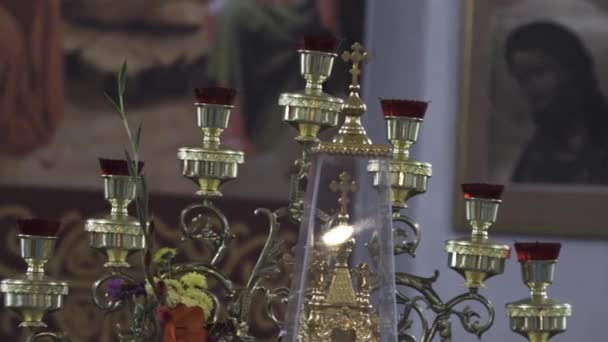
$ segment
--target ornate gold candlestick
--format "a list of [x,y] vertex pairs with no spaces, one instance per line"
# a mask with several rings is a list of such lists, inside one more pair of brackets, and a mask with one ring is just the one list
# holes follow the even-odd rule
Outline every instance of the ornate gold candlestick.
[[237,177],[238,173],[238,165],[244,163],[244,153],[221,145],[220,135],[227,128],[231,110],[235,107],[231,106],[236,93],[233,89],[221,88],[197,88],[197,101],[195,105],[197,113],[197,124],[203,133],[202,147],[183,147],[178,150],[178,158],[181,162],[181,167],[183,176],[195,182],[200,188],[197,193],[205,198],[219,197],[223,194],[218,190],[222,184]]
[[68,283],[55,280],[45,275],[44,268],[47,261],[51,258],[55,244],[56,236],[60,223],[58,222],[35,219],[19,220],[20,234],[18,235],[20,242],[21,257],[25,260],[28,266],[26,273],[18,278],[6,279],[0,282],[0,291],[3,295],[4,301],[4,306],[18,312],[23,320],[18,327],[30,328],[34,331],[47,326],[43,321],[45,314],[62,308],[65,297],[68,293]]
[[278,105],[284,107],[283,120],[294,127],[298,132],[297,141],[303,144],[319,142],[318,135],[323,129],[337,126],[343,100],[329,95],[323,92],[323,84],[331,75],[334,61],[337,56],[334,52],[336,41],[331,37],[304,37],[303,49],[299,50],[300,58],[300,71],[306,82],[305,90],[294,93],[284,93],[279,96]]
[[[410,158],[409,149],[417,141],[420,127],[428,105],[427,102],[413,100],[383,99],[381,103],[385,118],[387,137],[392,146],[390,167],[391,175],[391,195],[395,241],[395,253],[399,254],[404,252],[414,256],[420,240],[420,233],[419,226],[407,217],[401,214],[401,210],[407,208],[407,201],[411,198],[427,191],[428,181],[432,174],[432,167],[429,163],[417,161]],[[374,182],[377,182],[376,178],[378,174],[378,161],[372,160],[368,165],[367,169],[374,177]],[[413,234],[412,238],[404,228],[409,228]]]
[[294,161],[295,171],[291,175],[290,201],[289,208],[292,221],[299,222],[303,206],[304,196],[310,170],[310,154],[319,142],[318,134],[326,129],[337,126],[342,110],[343,100],[327,94],[323,92],[323,84],[331,75],[335,59],[338,55],[334,52],[337,41],[332,37],[306,36],[302,42],[302,49],[298,51],[300,58],[300,68],[301,74],[306,81],[305,89],[298,92],[281,94],[278,100],[278,105],[284,108],[283,121],[295,128],[298,133],[295,139],[302,147],[302,156]]
[[567,330],[567,318],[571,316],[572,310],[570,304],[563,304],[551,299],[547,295],[547,290],[554,280],[555,269],[561,245],[557,243],[516,243],[515,246],[521,266],[523,282],[531,290],[530,297],[506,305],[507,313],[509,317],[511,329],[518,334],[524,336],[531,342],[547,342],[552,337]]
[[[107,254],[108,260],[103,267],[131,267],[126,260],[129,253],[144,249],[145,241],[139,222],[136,217],[129,216],[127,209],[135,197],[136,186],[129,174],[127,160],[100,159],[100,162],[104,184],[104,196],[111,206],[110,214],[102,218],[88,219],[85,223],[85,229],[88,233],[90,246]],[[138,168],[140,173],[143,167],[141,162]]]
[[494,276],[504,273],[505,262],[510,256],[510,247],[489,240],[487,231],[496,220],[501,196],[503,189],[503,185],[481,184],[462,184],[465,200],[466,217],[472,229],[471,238],[447,241],[445,249],[448,254],[448,266],[466,278],[465,285],[469,288],[484,288],[484,281]]

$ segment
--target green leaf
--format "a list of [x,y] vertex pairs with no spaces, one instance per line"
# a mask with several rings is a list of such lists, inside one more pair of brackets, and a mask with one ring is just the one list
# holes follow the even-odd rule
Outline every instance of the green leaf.
[[127,65],[127,64],[126,60],[124,60],[122,65],[117,78],[118,90],[119,96],[125,95],[124,94],[125,87],[126,83]]
[[140,142],[143,123],[142,121],[139,126],[137,130],[134,143],[135,153],[139,153]]
[[125,151],[125,153],[128,165],[129,173],[130,177],[135,180],[137,177],[137,171],[136,169],[137,167],[134,160],[132,158],[128,151]]
[[126,59],[123,63],[121,68],[118,74],[117,81],[118,90],[119,104],[123,114],[124,114],[124,95],[126,84],[127,68],[127,64]]
[[142,192],[142,204],[145,215],[147,216],[149,212],[148,209],[149,208],[147,183],[144,175],[143,173],[140,177],[140,188]]
[[123,112],[120,107],[112,98],[108,93],[104,92],[104,94],[109,103],[113,106],[114,110],[124,119],[124,115]]

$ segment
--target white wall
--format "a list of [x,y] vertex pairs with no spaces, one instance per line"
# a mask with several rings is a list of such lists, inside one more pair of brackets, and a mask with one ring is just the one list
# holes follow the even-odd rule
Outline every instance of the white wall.
[[[375,142],[386,141],[377,98],[417,98],[432,101],[422,129],[420,142],[413,153],[416,158],[433,164],[433,175],[428,193],[414,199],[409,214],[422,224],[423,236],[416,260],[406,257],[398,259],[397,267],[422,276],[430,276],[435,268],[442,272],[436,289],[445,300],[463,291],[463,279],[447,267],[446,255],[443,249],[444,241],[458,235],[453,232],[452,209],[453,189],[459,180],[455,179],[456,151],[459,104],[459,75],[461,50],[462,4],[461,0],[368,0],[366,46],[373,56],[366,70],[365,90],[368,113],[366,119],[367,129]],[[516,240],[561,240],[563,245],[555,283],[549,290],[550,297],[573,304],[574,316],[569,320],[569,331],[551,340],[556,342],[577,341],[599,342],[608,340],[604,325],[608,322],[608,243],[604,241],[575,240],[556,237],[494,236],[495,239],[511,245]],[[494,303],[496,310],[496,323],[483,337],[483,341],[501,342],[525,340],[510,332],[504,308],[505,303],[523,298],[528,294],[522,282],[517,261],[513,259],[508,262],[506,273],[487,282],[488,288],[483,291]],[[454,342],[476,341],[475,337],[464,332],[455,319],[453,320]]]

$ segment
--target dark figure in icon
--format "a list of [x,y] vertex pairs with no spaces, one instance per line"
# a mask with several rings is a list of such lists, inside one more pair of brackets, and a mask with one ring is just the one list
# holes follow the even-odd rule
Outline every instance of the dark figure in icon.
[[608,184],[608,107],[601,93],[594,69],[594,63],[590,54],[580,38],[564,26],[551,22],[536,22],[519,27],[511,32],[506,41],[505,53],[509,71],[516,80],[529,104],[535,129],[534,135],[526,145],[512,176],[512,182],[529,183],[570,184]]

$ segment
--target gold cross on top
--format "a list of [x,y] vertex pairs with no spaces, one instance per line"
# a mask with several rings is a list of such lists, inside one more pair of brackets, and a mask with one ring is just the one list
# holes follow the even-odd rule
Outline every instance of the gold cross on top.
[[358,79],[361,72],[359,64],[363,62],[367,62],[369,58],[367,51],[364,50],[362,45],[357,42],[351,46],[351,51],[345,50],[342,54],[342,59],[346,62],[352,62],[352,66],[350,72],[352,78],[351,85],[357,86],[359,83]]
[[352,176],[345,172],[342,172],[339,176],[340,182],[332,181],[330,185],[330,190],[333,192],[340,193],[340,198],[339,196],[338,202],[340,205],[340,219],[348,219],[348,206],[350,202],[350,193],[358,191],[359,188],[357,183],[354,181],[352,181]]

